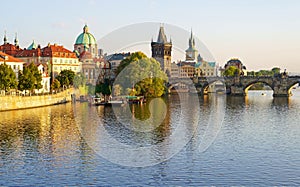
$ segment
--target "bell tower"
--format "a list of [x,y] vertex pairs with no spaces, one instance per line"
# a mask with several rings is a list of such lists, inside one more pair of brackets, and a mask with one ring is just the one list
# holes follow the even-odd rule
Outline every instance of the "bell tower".
[[195,45],[195,41],[192,30],[191,31],[191,35],[189,41],[189,47],[186,51],[186,61],[196,61],[197,56],[198,52],[198,50],[196,50]]
[[161,68],[167,75],[169,78],[171,75],[171,60],[172,44],[171,39],[168,43],[164,30],[164,28],[161,24],[159,31],[158,37],[156,42],[151,41],[152,57],[155,58],[160,64]]

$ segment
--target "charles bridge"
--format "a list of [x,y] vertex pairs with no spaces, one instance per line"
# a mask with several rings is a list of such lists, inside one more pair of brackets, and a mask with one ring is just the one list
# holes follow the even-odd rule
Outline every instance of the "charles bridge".
[[278,76],[247,76],[225,77],[210,77],[178,78],[169,78],[169,82],[168,86],[169,92],[173,88],[180,85],[184,85],[188,88],[190,92],[193,92],[201,94],[206,94],[209,86],[217,82],[221,83],[226,89],[226,93],[230,95],[243,96],[247,95],[249,88],[253,85],[257,83],[263,83],[269,86],[273,91],[273,97],[287,97],[291,96],[291,91],[292,87],[299,83],[300,83],[300,76],[293,76],[282,75]]

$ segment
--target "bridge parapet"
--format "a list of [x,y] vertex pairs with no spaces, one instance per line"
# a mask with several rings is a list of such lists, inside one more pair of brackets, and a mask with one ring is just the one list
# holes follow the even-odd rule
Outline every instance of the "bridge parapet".
[[254,84],[259,83],[263,83],[269,86],[273,91],[273,97],[287,97],[291,96],[291,88],[296,84],[300,83],[300,76],[262,76],[242,76],[238,77],[206,77],[184,78],[169,78],[169,85],[174,85],[179,83],[184,84],[190,86],[196,87],[199,92],[204,93],[204,89],[215,82],[220,81],[224,83],[226,87],[227,92],[232,95],[237,95],[242,96],[247,95],[248,89]]

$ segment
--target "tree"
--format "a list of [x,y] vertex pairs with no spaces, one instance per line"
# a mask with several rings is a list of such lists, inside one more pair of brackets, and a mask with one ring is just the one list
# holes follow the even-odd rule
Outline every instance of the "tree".
[[14,72],[11,67],[4,63],[5,64],[0,64],[0,90],[2,90],[9,91],[9,90],[17,87],[17,81],[16,76]]
[[71,70],[62,70],[58,76],[55,78],[60,82],[61,86],[66,86],[73,85],[73,81],[75,76],[75,72]]
[[280,75],[280,70],[282,70],[278,67],[276,67],[272,68],[271,72],[272,71],[274,76],[276,76]]
[[223,76],[237,76],[241,74],[241,70],[234,66],[230,66],[223,72]]
[[24,71],[19,71],[19,82],[18,86],[19,90],[23,91],[24,90],[29,90],[31,94],[33,90],[36,89],[41,89],[42,87],[41,80],[42,82],[42,75],[41,73],[36,66],[32,63],[28,64],[30,65],[24,67],[23,70]]
[[79,73],[75,75],[73,81],[73,85],[75,88],[79,88],[80,86],[84,86],[86,84],[86,80],[85,76],[81,73]]
[[139,60],[147,58],[147,57],[144,53],[140,52],[136,52],[134,53],[133,53],[128,57],[121,61],[120,65],[117,68],[116,74],[118,75],[123,69],[131,63],[135,61],[139,61]]
[[118,96],[121,95],[122,89],[122,88],[119,84],[115,84],[117,85],[114,85],[113,90],[114,91],[113,94],[114,96]]
[[55,91],[61,87],[59,86],[61,86],[59,81],[56,79],[55,78],[51,85],[51,90],[54,90]]
[[96,87],[96,93],[102,93],[104,96],[104,100],[107,101],[108,101],[109,96],[111,95],[111,90],[112,92],[110,81],[109,79],[105,79],[104,81],[97,84]]
[[160,97],[165,91],[165,84],[164,84],[167,80],[167,75],[161,70],[160,63],[153,58],[148,58],[144,53],[140,52],[135,52],[125,59],[121,61],[120,65],[117,69],[117,76],[115,84],[119,84],[122,88],[122,90],[129,92],[129,88],[133,90],[129,93],[132,95],[134,94],[137,95],[142,95],[146,97]]

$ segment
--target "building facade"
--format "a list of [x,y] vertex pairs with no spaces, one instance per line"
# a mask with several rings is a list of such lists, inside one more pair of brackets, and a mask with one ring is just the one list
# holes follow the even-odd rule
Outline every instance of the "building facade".
[[42,48],[38,44],[36,49],[35,46],[37,46],[33,44],[29,45],[32,46],[28,49],[23,50],[18,52],[15,56],[15,57],[20,59],[24,61],[25,62],[29,63],[33,62],[37,65],[39,64],[43,64],[47,65],[47,73],[53,78],[54,78],[63,70],[71,70],[77,73],[81,72],[81,64],[80,64],[75,52],[73,52],[67,49],[62,46],[55,44],[51,45],[50,42],[46,47]]
[[159,30],[159,32],[158,37],[156,42],[151,42],[152,57],[156,59],[160,64],[161,68],[167,75],[169,78],[171,75],[171,64],[172,48],[172,44],[171,39],[168,43],[164,30],[164,28],[162,25]]
[[105,60],[111,64],[112,71],[115,72],[116,72],[116,71],[122,60],[123,60],[132,54],[129,52],[127,53],[117,53],[106,56],[105,55]]
[[25,63],[24,61],[23,63],[23,61],[12,56],[7,54],[0,51],[0,64],[4,64],[4,63],[11,67],[14,72],[15,73],[17,78],[18,78],[18,73],[19,71],[23,71],[23,67]]
[[195,39],[191,30],[191,35],[189,39],[189,46],[187,50],[185,51],[186,53],[186,57],[185,61],[181,61],[177,63],[179,70],[179,76],[182,77],[187,77],[191,78],[196,76],[200,77],[201,76],[209,77],[213,76],[217,76],[217,73],[216,62],[208,62],[203,59],[200,54],[196,48],[195,43]]

